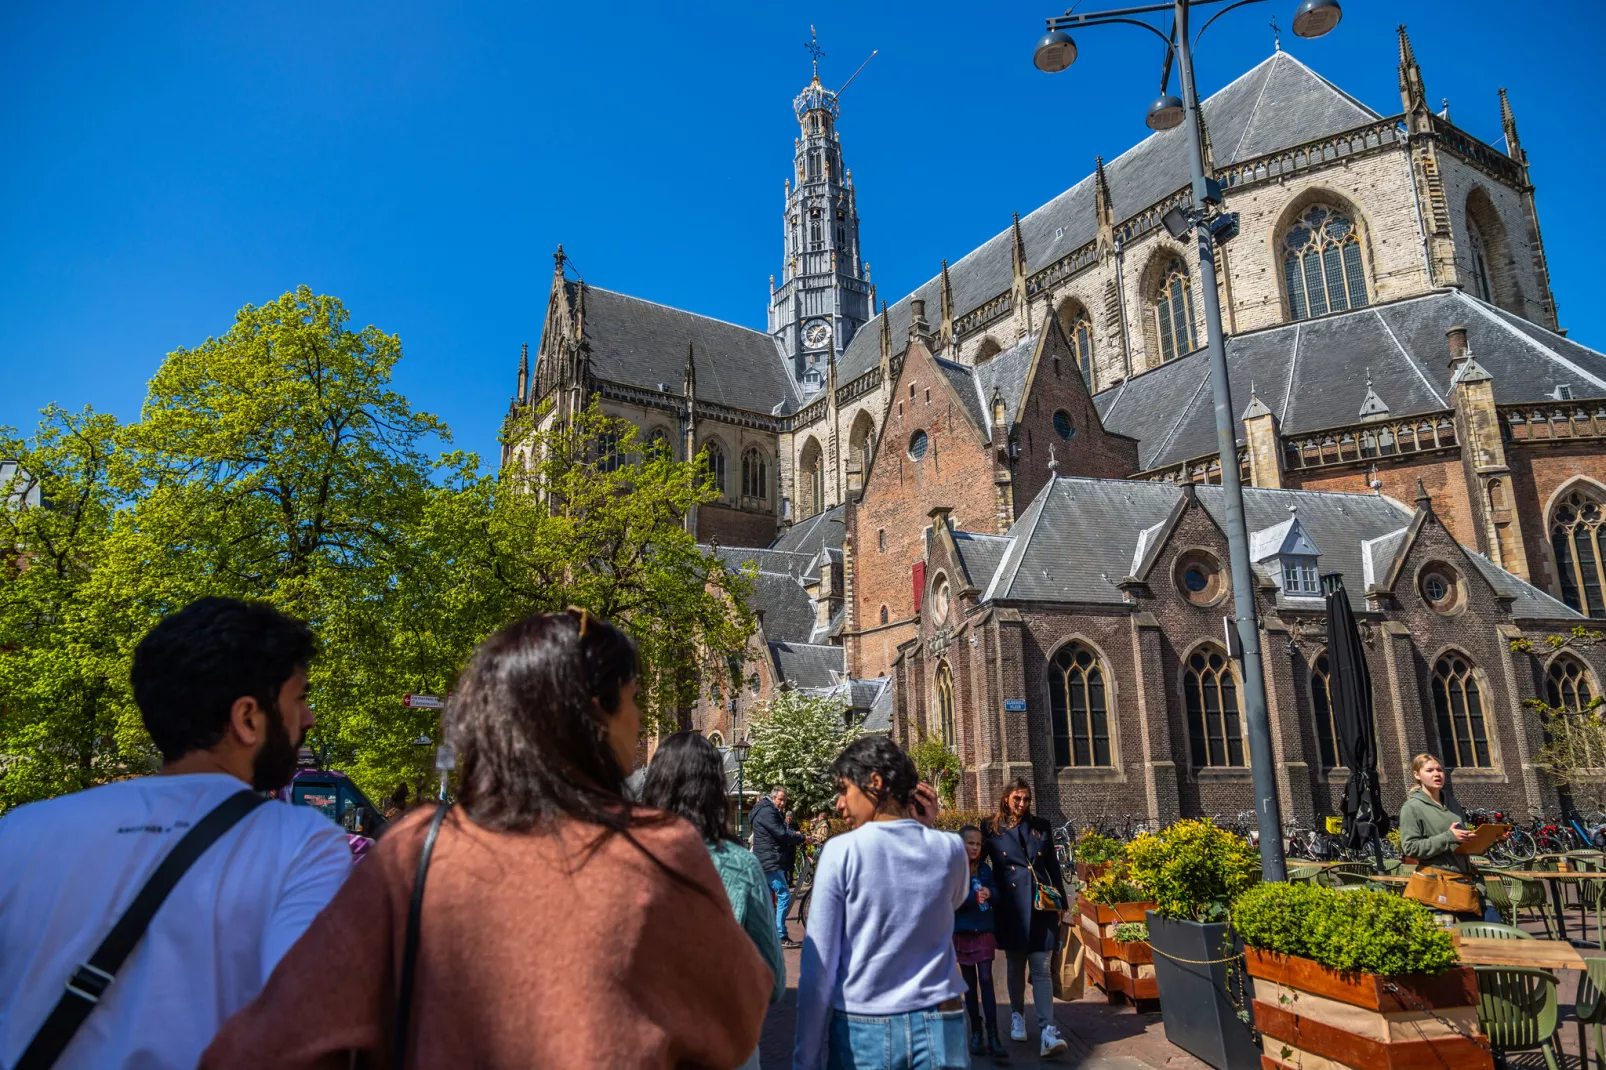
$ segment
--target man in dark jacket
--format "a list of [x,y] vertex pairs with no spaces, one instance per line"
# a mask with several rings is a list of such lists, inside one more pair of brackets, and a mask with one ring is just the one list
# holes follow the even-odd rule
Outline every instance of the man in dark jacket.
[[776,901],[776,927],[783,946],[789,948],[800,947],[799,943],[790,939],[786,925],[786,919],[791,902],[789,879],[797,847],[807,841],[805,836],[788,828],[784,815],[788,802],[788,791],[783,787],[775,787],[768,796],[760,800],[750,814],[752,833],[752,849],[763,870]]

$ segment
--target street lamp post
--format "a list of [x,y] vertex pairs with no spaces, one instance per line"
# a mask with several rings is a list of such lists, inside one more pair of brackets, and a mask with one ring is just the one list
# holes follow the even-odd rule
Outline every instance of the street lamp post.
[[743,771],[751,746],[746,737],[742,735],[731,746],[731,750],[737,765],[737,832],[738,838],[742,838],[744,796]]
[[[1240,645],[1244,684],[1243,692],[1264,879],[1274,882],[1286,879],[1281,823],[1249,552],[1249,543],[1237,453],[1236,430],[1218,296],[1214,246],[1237,234],[1236,216],[1218,211],[1222,196],[1219,184],[1206,173],[1200,132],[1199,103],[1192,62],[1191,8],[1218,5],[1226,0],[1174,0],[1168,3],[1086,14],[1068,14],[1047,20],[1047,33],[1038,41],[1033,63],[1049,74],[1065,70],[1076,60],[1077,50],[1070,28],[1118,23],[1139,26],[1160,36],[1168,45],[1160,96],[1148,109],[1147,124],[1160,131],[1186,121],[1192,180],[1190,209],[1169,212],[1164,223],[1174,238],[1181,238],[1192,228],[1197,241],[1226,522],[1236,628]],[[1341,16],[1338,0],[1302,0],[1294,15],[1293,32],[1302,37],[1319,37],[1335,27]],[[1134,16],[1171,12],[1173,21],[1170,35]],[[1166,92],[1171,59],[1175,55],[1183,94],[1180,102]],[[1238,0],[1212,14],[1200,31],[1229,10],[1263,0]]]

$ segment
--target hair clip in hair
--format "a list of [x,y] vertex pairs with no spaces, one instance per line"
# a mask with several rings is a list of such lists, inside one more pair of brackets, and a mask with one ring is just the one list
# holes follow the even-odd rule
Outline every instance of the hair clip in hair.
[[578,625],[578,638],[584,638],[589,625],[596,620],[595,615],[588,609],[576,606],[570,606],[567,611],[576,618]]

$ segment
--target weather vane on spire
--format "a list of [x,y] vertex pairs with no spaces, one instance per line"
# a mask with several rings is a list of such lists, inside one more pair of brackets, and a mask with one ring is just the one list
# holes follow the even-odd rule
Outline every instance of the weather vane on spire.
[[811,24],[811,40],[805,43],[806,50],[810,52],[813,59],[813,79],[818,80],[818,62],[825,54],[824,50],[818,45],[815,27]]

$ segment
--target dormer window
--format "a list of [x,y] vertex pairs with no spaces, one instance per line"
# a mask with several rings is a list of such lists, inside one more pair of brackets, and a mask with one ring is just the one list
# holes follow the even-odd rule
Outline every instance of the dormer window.
[[1322,592],[1315,557],[1301,556],[1286,556],[1281,559],[1282,564],[1283,590],[1285,597],[1320,597]]

